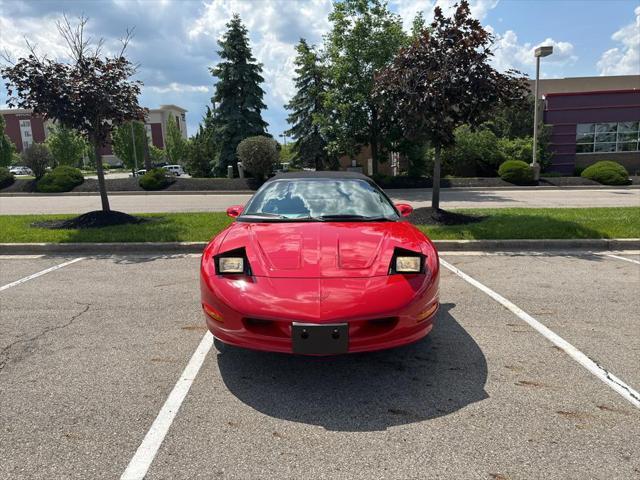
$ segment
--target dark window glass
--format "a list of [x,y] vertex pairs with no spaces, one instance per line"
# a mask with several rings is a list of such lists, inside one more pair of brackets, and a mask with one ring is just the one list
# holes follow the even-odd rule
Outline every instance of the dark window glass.
[[638,139],[638,133],[636,132],[624,132],[622,133],[618,133],[618,135],[617,139],[619,143],[635,141]]
[[587,144],[577,144],[576,147],[576,153],[589,153],[593,152],[594,148],[594,147],[593,143],[589,143]]
[[595,142],[616,142],[616,133],[598,133],[600,134],[596,134]]
[[595,152],[615,152],[616,150],[616,144],[617,143],[614,142],[610,143],[596,143],[595,146]]
[[637,132],[639,128],[639,124],[640,122],[619,122],[618,125],[618,132]]
[[616,133],[617,129],[617,123],[600,123],[596,125],[596,132],[597,134],[604,133]]
[[618,143],[617,146],[617,151],[637,151],[638,149],[638,143],[637,141],[635,142],[630,142]]

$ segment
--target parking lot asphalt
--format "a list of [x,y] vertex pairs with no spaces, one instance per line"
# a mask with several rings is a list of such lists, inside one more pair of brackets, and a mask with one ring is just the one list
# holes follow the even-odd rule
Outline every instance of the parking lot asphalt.
[[[146,478],[484,478],[488,479],[575,478],[636,478],[640,476],[640,410],[493,298],[444,267],[441,280],[441,309],[431,336],[415,344],[382,352],[334,357],[298,357],[213,347],[207,355],[157,452],[147,452],[151,463]],[[0,478],[117,478],[124,472],[205,335],[199,303],[198,255],[156,257],[134,256],[87,258],[71,263],[76,257],[0,257],[0,287],[63,263],[67,265],[0,291]],[[638,251],[617,254],[501,254],[443,253],[442,258],[513,303],[636,390],[640,387],[639,362],[640,263]]]

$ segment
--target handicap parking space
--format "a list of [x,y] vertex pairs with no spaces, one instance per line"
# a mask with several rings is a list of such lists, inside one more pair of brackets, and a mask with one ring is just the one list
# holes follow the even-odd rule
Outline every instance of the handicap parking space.
[[[441,283],[441,309],[430,337],[410,346],[381,352],[333,357],[302,357],[255,352],[216,345],[208,353],[158,450],[145,453],[151,463],[146,478],[631,478],[640,474],[640,412],[632,404],[494,299],[443,267]],[[2,319],[0,343],[0,478],[116,478],[125,470],[206,332],[199,304],[198,256],[87,258],[0,292]],[[444,259],[517,305],[637,390],[640,385],[636,370],[639,347],[637,320],[640,266],[603,255],[443,255]],[[9,283],[70,258],[0,258],[0,270],[10,263]]]

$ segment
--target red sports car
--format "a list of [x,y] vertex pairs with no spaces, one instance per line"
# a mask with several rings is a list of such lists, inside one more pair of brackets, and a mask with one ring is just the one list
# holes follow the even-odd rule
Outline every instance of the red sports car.
[[323,355],[384,349],[416,341],[429,333],[438,308],[439,268],[438,255],[432,242],[404,218],[412,212],[412,207],[405,204],[394,205],[381,189],[369,178],[361,174],[340,172],[302,172],[277,175],[265,183],[245,205],[230,207],[226,213],[237,220],[208,243],[201,260],[201,301],[208,327],[215,337],[224,343],[257,350],[316,355]]

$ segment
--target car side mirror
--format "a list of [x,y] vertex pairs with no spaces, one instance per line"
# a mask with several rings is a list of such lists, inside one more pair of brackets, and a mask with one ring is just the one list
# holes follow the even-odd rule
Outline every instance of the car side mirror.
[[238,217],[242,212],[243,210],[243,206],[241,205],[235,205],[228,208],[227,208],[226,212],[229,217],[234,218]]
[[398,210],[401,216],[406,217],[410,215],[413,211],[413,207],[409,204],[399,203],[400,204],[395,204],[396,209]]

